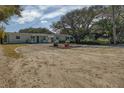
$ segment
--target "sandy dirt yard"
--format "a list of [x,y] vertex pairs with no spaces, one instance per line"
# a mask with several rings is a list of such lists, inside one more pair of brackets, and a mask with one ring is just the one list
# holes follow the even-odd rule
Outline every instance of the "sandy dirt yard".
[[37,45],[30,45],[22,47],[16,49],[16,51],[22,54],[24,56],[15,60],[13,59],[9,59],[5,57],[1,48],[0,51],[0,87],[23,87],[30,88],[34,87],[43,88],[45,87],[50,88],[57,88],[55,87],[64,88],[66,87],[71,88],[82,88],[89,87],[87,88],[94,87],[124,87],[124,48],[119,48],[101,47],[97,48],[93,47],[83,47],[67,49],[61,49],[50,47],[50,45],[45,45],[39,44]]
[[10,87],[14,87],[13,84],[13,79],[11,79],[11,67],[10,69],[9,64],[12,64],[10,63],[16,60],[8,58],[5,56],[4,57],[4,53],[2,48],[0,45],[0,88],[6,87],[6,88]]

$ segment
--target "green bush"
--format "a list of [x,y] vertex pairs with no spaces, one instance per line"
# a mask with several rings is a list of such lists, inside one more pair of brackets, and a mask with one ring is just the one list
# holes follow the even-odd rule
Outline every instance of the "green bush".
[[91,40],[82,40],[81,43],[82,44],[95,45],[104,45],[109,44],[109,40],[108,39],[100,38],[96,40],[91,39],[93,40],[89,39]]
[[109,44],[110,43],[109,39],[100,38],[96,40],[97,43],[102,44]]

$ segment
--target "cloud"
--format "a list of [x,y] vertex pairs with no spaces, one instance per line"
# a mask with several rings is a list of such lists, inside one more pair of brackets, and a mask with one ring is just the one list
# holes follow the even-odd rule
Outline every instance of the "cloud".
[[21,17],[16,20],[13,21],[16,22],[20,24],[23,24],[27,22],[31,22],[35,20],[36,18],[40,18],[42,15],[43,14],[36,10],[24,10],[26,11],[22,11],[22,17]]
[[40,18],[42,19],[40,20],[47,19],[51,19],[65,14],[63,12],[58,10],[58,11],[53,12],[46,14]]
[[54,5],[56,6],[52,5],[47,5],[37,6],[31,5],[33,6],[25,6],[24,11],[22,11],[22,17],[16,18],[15,20],[15,17],[12,21],[16,22],[20,24],[24,24],[30,22],[36,22],[34,21],[38,18],[41,20],[38,20],[42,23],[49,23],[46,21],[52,20],[50,19],[55,19],[57,17],[59,18],[60,17],[68,12],[76,9],[80,9],[81,8],[85,6],[83,6],[79,5],[81,6],[75,5]]
[[37,7],[41,10],[48,10],[46,9],[50,8],[55,6],[49,5],[50,6],[46,5],[41,5],[43,6],[39,6]]
[[47,23],[49,21],[46,20],[42,20],[41,23]]
[[56,11],[53,11],[43,15],[41,18],[41,20],[46,19],[51,19],[56,17],[61,16],[65,14],[70,11],[77,9],[83,8],[85,6],[54,6],[55,9],[55,7],[59,9],[56,9]]

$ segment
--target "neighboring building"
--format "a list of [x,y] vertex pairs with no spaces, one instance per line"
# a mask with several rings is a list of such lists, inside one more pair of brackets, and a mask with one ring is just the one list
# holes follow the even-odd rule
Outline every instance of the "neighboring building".
[[70,40],[70,42],[74,42],[75,41],[73,37],[71,35],[61,34],[55,34],[54,37],[54,39],[58,39],[60,43],[61,42],[65,42],[66,40]]
[[58,34],[48,34],[34,33],[22,33],[10,32],[8,33],[7,33],[4,39],[4,42],[7,43],[51,43],[55,40],[53,39],[58,39],[60,41],[66,41],[64,40],[69,39],[71,41],[75,40],[71,37],[73,36],[68,35]]

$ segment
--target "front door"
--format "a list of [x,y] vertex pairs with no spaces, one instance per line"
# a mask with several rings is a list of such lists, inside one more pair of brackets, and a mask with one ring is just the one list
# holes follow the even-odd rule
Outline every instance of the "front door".
[[37,43],[39,43],[39,36],[37,36]]

